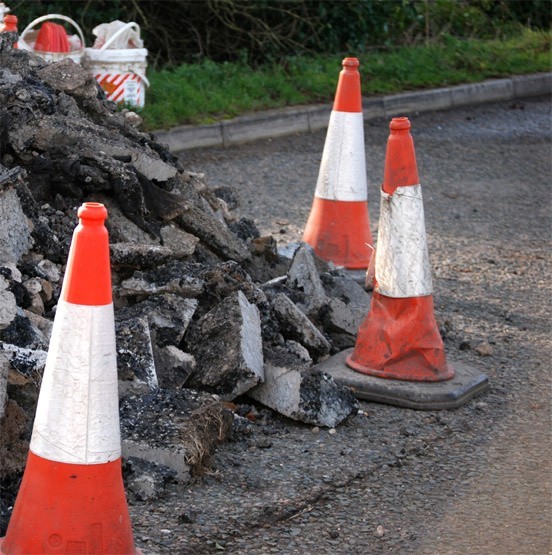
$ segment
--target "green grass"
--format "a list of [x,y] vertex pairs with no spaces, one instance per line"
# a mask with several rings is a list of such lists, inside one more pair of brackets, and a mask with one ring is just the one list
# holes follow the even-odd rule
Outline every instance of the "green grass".
[[[333,99],[342,58],[352,53],[321,57],[290,57],[282,63],[263,66],[255,70],[242,63],[217,63],[206,61],[196,64],[186,64],[172,70],[152,71],[149,75],[151,84],[142,114],[147,129],[166,128],[181,124],[202,124],[233,117],[246,112],[308,103],[329,102]],[[391,51],[380,51],[359,55],[363,96],[369,96],[480,81],[490,78],[552,70],[551,42],[552,33],[526,30],[520,34],[504,40],[459,39],[444,37],[439,44],[397,48]]]

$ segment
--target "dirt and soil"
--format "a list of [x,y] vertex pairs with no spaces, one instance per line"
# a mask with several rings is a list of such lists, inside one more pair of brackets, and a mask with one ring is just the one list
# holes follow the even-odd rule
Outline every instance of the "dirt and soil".
[[[426,220],[434,279],[436,312],[448,352],[489,375],[491,391],[454,411],[424,412],[362,402],[362,412],[335,430],[312,429],[262,410],[256,422],[244,426],[231,443],[220,446],[207,475],[184,487],[174,486],[166,498],[151,504],[131,503],[136,542],[147,553],[332,554],[377,553],[412,554],[545,555],[551,552],[551,481],[550,346],[551,270],[550,249],[551,197],[551,107],[549,97],[428,114],[410,114],[424,196]],[[309,211],[324,140],[324,132],[229,148],[192,151],[181,154],[183,165],[205,173],[209,185],[238,187],[244,214],[256,219],[261,230],[275,233],[282,243],[296,239]],[[377,188],[382,178],[388,121],[366,123],[366,146],[371,222],[375,231],[379,202]]]

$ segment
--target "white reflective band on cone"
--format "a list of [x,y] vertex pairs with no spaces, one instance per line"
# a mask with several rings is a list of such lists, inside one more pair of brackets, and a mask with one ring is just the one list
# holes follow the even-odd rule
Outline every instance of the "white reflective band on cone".
[[431,295],[433,291],[427,244],[421,185],[398,187],[392,196],[382,191],[375,266],[376,292],[386,296],[396,298],[404,298]]
[[315,192],[315,196],[323,199],[343,201],[367,201],[367,185],[364,142],[363,115],[361,112],[346,112],[332,111],[330,119],[326,138]]
[[84,464],[96,464],[110,462],[121,456],[118,404],[118,392],[113,305],[93,306],[77,305],[60,300],[58,304],[37,409],[30,446],[33,453],[46,459],[65,463]]

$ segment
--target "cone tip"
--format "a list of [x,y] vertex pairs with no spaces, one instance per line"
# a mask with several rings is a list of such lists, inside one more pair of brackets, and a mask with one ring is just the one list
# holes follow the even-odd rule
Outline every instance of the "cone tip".
[[89,220],[104,221],[107,217],[107,210],[103,204],[95,202],[84,202],[78,211],[78,217],[82,220]]
[[411,126],[409,119],[406,117],[396,117],[391,120],[389,127],[391,131],[408,130],[412,127]]
[[343,59],[342,66],[345,68],[355,68],[359,67],[360,64],[358,59],[353,57],[348,57]]

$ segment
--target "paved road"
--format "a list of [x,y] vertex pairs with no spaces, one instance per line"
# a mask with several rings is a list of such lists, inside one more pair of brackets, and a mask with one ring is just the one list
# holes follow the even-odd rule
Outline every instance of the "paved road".
[[[430,413],[363,403],[364,413],[330,435],[284,421],[273,423],[268,444],[265,430],[221,448],[214,462],[215,478],[175,493],[167,513],[143,515],[134,507],[138,539],[148,537],[143,546],[162,553],[237,553],[326,554],[379,553],[509,555],[546,555],[552,553],[551,382],[550,378],[552,285],[551,240],[552,205],[551,128],[550,98],[541,98],[431,114],[411,115],[426,213],[426,222],[435,287],[436,315],[444,330],[447,353],[483,370],[491,378],[492,391],[456,410]],[[310,209],[325,133],[316,133],[229,148],[183,152],[182,159],[188,168],[205,173],[210,186],[237,186],[242,198],[242,213],[255,219],[262,231],[276,233],[282,242],[298,238]],[[378,186],[382,178],[388,121],[373,121],[365,126],[370,211],[373,230],[377,230]],[[161,543],[154,543],[156,521],[172,532]],[[189,509],[184,519],[170,516]]]

